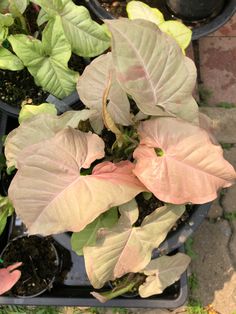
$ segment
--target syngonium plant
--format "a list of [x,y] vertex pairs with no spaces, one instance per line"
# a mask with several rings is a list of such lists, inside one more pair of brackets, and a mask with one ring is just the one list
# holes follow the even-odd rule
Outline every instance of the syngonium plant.
[[[93,57],[98,55],[105,51],[110,45],[110,38],[104,25],[100,25],[91,19],[89,12],[85,7],[74,4],[72,0],[55,0],[51,1],[39,0],[20,0],[7,0],[2,3],[0,7],[0,69],[16,71],[22,70],[25,66],[34,78],[36,84],[40,86],[46,91],[59,98],[63,98],[74,92],[79,73],[72,70],[68,67],[68,62],[71,57],[72,52],[83,57]],[[32,10],[38,13],[37,23],[39,29],[35,31],[34,21],[27,19],[26,10],[30,5]],[[33,14],[30,19],[33,19]]]
[[[55,111],[21,114],[21,125],[7,136],[5,150],[8,167],[14,167],[18,169],[9,189],[9,197],[13,204],[17,214],[27,226],[29,234],[49,235],[72,230],[72,248],[80,255],[84,255],[87,274],[94,288],[99,289],[109,280],[116,281],[113,291],[102,293],[97,291],[92,294],[102,302],[135,288],[143,298],[160,293],[169,285],[176,281],[189,263],[189,257],[181,253],[171,256],[163,256],[152,260],[152,250],[158,247],[185,211],[185,203],[200,204],[214,200],[220,188],[232,185],[236,177],[235,169],[223,158],[222,148],[214,141],[209,120],[199,114],[197,103],[191,95],[196,81],[196,70],[193,62],[183,54],[181,49],[173,38],[161,31],[154,23],[139,19],[135,20],[121,19],[106,22],[112,37],[112,51],[97,58],[88,66],[78,81],[77,90],[86,108],[80,111],[69,111],[57,117]],[[160,200],[162,205],[140,220],[140,195],[148,199],[151,195]],[[26,105],[22,110],[28,110]]]

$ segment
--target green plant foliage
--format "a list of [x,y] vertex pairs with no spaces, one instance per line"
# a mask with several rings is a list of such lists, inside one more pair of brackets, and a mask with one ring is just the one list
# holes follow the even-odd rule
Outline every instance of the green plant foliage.
[[22,70],[24,67],[23,63],[21,61],[18,57],[13,54],[8,50],[2,47],[0,47],[0,69],[6,70],[10,70],[15,71]]
[[219,102],[221,103],[217,103],[216,106],[218,107],[227,109],[236,108],[236,105],[233,103],[223,102]]
[[199,106],[207,106],[209,103],[209,101],[213,93],[213,92],[202,84],[198,86],[199,100]]
[[75,89],[75,85],[78,74],[68,68],[67,64],[71,56],[71,48],[64,34],[60,18],[56,17],[49,21],[42,34],[42,41],[22,34],[20,35],[13,35],[9,36],[9,40],[12,46],[14,51],[28,69],[31,74],[34,78],[36,84],[42,86],[47,91],[59,98],[63,98],[67,96]]
[[192,273],[188,278],[188,284],[191,291],[191,292],[195,291],[198,287],[199,285],[197,277],[195,273]]
[[221,147],[226,150],[227,150],[231,149],[234,145],[235,144],[227,143],[220,143]]
[[6,197],[0,196],[0,236],[4,230],[5,227],[7,222],[7,218],[13,214],[14,210],[13,206],[8,197]]
[[197,257],[197,253],[194,251],[193,246],[193,238],[190,237],[185,243],[185,246],[186,254],[190,256],[191,258],[192,259],[196,259]]
[[0,306],[0,314],[19,314],[17,313],[26,314],[63,314],[63,308],[51,306],[41,306],[37,307],[27,306],[20,306],[10,305],[8,306]]
[[118,216],[117,207],[115,207],[102,214],[85,228],[82,231],[78,232],[74,232],[71,238],[71,242],[72,248],[78,255],[83,255],[83,247],[86,246],[91,246],[95,244],[96,242],[97,231],[101,228],[111,228],[118,220]]
[[33,0],[33,2],[41,6],[44,11],[39,16],[38,20],[38,24],[41,25],[46,21],[55,16],[60,16],[65,33],[74,53],[80,56],[87,57],[93,57],[98,55],[105,51],[110,45],[110,38],[107,31],[102,24],[100,25],[92,20],[90,16],[89,11],[83,6],[78,6],[74,4],[72,0],[55,0],[51,1],[45,0]]
[[233,221],[236,220],[236,212],[233,212],[229,213],[224,213],[223,217],[225,217],[223,218],[229,221]]
[[208,314],[206,310],[204,310],[204,309],[199,301],[193,300],[191,300],[188,305],[187,308],[187,313],[190,314]]

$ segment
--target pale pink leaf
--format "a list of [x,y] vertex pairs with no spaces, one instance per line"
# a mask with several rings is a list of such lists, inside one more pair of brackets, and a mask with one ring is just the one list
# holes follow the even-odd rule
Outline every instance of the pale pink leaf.
[[183,272],[186,270],[191,260],[190,257],[185,254],[181,253],[177,253],[176,255],[172,256],[163,256],[153,260],[148,264],[142,272],[148,276],[145,281],[139,288],[139,293],[141,297],[145,298],[154,295],[162,293],[164,289],[172,284],[178,280]]
[[94,114],[94,111],[90,110],[84,110],[80,111],[69,111],[59,116],[49,114],[45,113],[39,114],[28,119],[22,123],[19,127],[10,132],[6,139],[5,146],[5,153],[7,161],[7,166],[10,167],[15,166],[17,169],[17,159],[20,152],[25,148],[31,145],[50,138],[54,136],[58,132],[63,129],[69,126],[73,128],[76,128],[81,120],[83,121],[87,120],[90,116]]
[[92,126],[96,133],[100,133],[103,127],[102,110],[102,102],[103,94],[108,82],[109,75],[113,76],[112,77],[112,82],[110,90],[108,97],[109,102],[107,107],[110,114],[115,123],[120,124],[126,126],[132,124],[129,101],[127,96],[120,86],[115,76],[115,75],[112,63],[111,53],[106,54],[98,57],[87,66],[83,73],[79,78],[77,85],[77,90],[83,103],[89,108],[97,111],[96,118],[94,117],[90,119]]
[[11,289],[19,279],[21,275],[21,271],[15,269],[19,267],[20,267],[22,263],[20,262],[9,266],[6,268],[4,268],[0,269],[0,295],[1,295]]
[[9,197],[13,203],[17,214],[26,225],[30,234],[39,234],[46,235],[68,231],[73,231],[78,232],[84,228],[102,213],[115,206],[128,202],[139,193],[145,189],[132,172],[134,167],[132,163],[128,161],[115,164],[108,162],[101,163],[95,167],[91,175],[80,175],[81,168],[88,168],[93,161],[104,157],[104,143],[96,134],[79,132],[81,131],[70,128],[61,131],[49,140],[32,145],[23,151],[18,158],[19,167],[18,171],[11,184],[9,190]]
[[[158,118],[151,120],[140,123],[139,132],[141,139],[140,144],[136,149],[133,156],[136,160],[136,165],[134,171],[135,174],[146,187],[158,198],[163,201],[178,204],[190,203],[201,204],[214,200],[217,196],[218,189],[222,187],[229,187],[236,178],[236,174],[234,169],[223,157],[223,151],[221,147],[213,144],[206,131],[185,121],[172,118]],[[154,150],[160,148],[164,153],[160,156]]]
[[196,70],[193,62],[188,58],[184,56],[180,48],[174,39],[159,30],[157,26],[149,21],[141,20],[136,20],[121,19],[117,20],[107,20],[106,22],[112,34],[112,55],[117,77],[122,87],[135,101],[140,109],[144,114],[161,116],[166,115],[178,116],[189,121],[198,122],[198,107],[192,96],[192,92],[196,82]]
[[[106,281],[118,278],[129,272],[138,272],[141,270],[150,262],[152,250],[157,247],[165,238],[168,232],[175,223],[178,218],[184,213],[185,207],[183,206],[168,205],[157,209],[143,221],[141,227],[132,227],[130,220],[130,215],[125,214],[125,209],[123,208],[121,212],[121,217],[116,227],[108,231],[98,238],[95,246],[85,247],[83,251],[85,260],[86,270],[91,283],[96,288],[101,288]],[[135,211],[135,203],[130,203],[131,208],[128,211]],[[125,222],[124,214],[126,216],[127,222]],[[97,263],[93,263],[95,259]]]

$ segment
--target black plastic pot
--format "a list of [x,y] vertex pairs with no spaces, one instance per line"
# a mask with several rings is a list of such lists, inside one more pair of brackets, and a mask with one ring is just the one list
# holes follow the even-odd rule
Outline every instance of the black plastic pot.
[[197,0],[199,1],[193,0],[166,0],[166,3],[168,7],[174,15],[181,18],[185,20],[194,21],[196,21],[204,19],[209,17],[213,17],[219,14],[225,4],[226,0]]
[[[0,304],[29,305],[45,305],[68,306],[73,306],[112,307],[127,307],[156,308],[166,308],[173,309],[178,307],[185,303],[188,294],[187,283],[187,276],[186,271],[181,277],[181,279],[171,286],[166,289],[162,294],[143,299],[138,296],[129,298],[121,296],[104,304],[101,303],[90,294],[94,289],[90,284],[86,272],[83,257],[76,254],[71,250],[65,249],[62,247],[68,247],[68,238],[62,234],[54,237],[58,240],[55,245],[62,263],[61,272],[57,274],[53,286],[50,290],[44,291],[44,293],[33,298],[28,298],[16,297],[10,294],[0,296]],[[20,226],[19,221],[13,225],[12,234],[22,232],[22,226]],[[109,284],[99,291],[100,292],[105,291],[110,289]],[[0,254],[1,252],[4,246],[0,246]],[[175,252],[179,251],[183,252],[183,248],[181,248]],[[8,228],[8,232],[10,232],[11,228]],[[71,265],[68,270],[67,265]],[[47,262],[42,259],[42,262]],[[7,238],[3,241],[6,242]]]
[[[57,274],[59,270],[60,264],[59,257],[56,249],[54,245],[50,239],[37,236],[20,235],[9,241],[3,250],[0,256],[3,261],[3,266],[7,267],[7,266],[23,260],[15,260],[11,255],[11,251],[13,247],[18,252],[24,260],[22,266],[20,267],[21,273],[21,277],[11,291],[15,297],[26,298],[30,298],[35,297],[40,295],[46,291],[51,289],[55,280]],[[45,265],[47,258],[47,254],[49,254],[51,261],[50,270]],[[32,245],[36,248],[34,251],[26,246]],[[36,284],[40,282],[41,286],[37,288]],[[27,268],[24,268],[24,262],[27,263]],[[26,279],[23,277],[25,276],[24,271],[26,271]],[[43,272],[46,273],[45,277],[43,276]],[[32,276],[37,277],[34,280]],[[33,264],[37,263],[37,267]],[[18,290],[15,289],[18,285]],[[28,292],[22,292],[26,290]]]
[[[192,35],[192,40],[195,40],[207,35],[208,34],[213,32],[225,24],[233,15],[236,11],[236,0],[198,0],[200,1],[192,0],[157,0],[156,3],[157,3],[156,7],[164,14],[165,20],[173,19],[174,18],[178,19],[182,17],[184,22],[192,27],[193,34]],[[105,10],[101,5],[98,0],[85,0],[85,2],[90,11],[98,18],[101,20],[108,19],[114,19],[113,15]],[[193,11],[193,6],[196,6],[196,11]],[[200,6],[204,3],[204,7]],[[184,2],[186,6],[183,5]]]

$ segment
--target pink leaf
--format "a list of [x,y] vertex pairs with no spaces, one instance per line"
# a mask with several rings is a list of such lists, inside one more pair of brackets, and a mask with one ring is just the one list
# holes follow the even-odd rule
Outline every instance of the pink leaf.
[[[134,152],[134,157],[137,162],[134,171],[135,174],[146,187],[155,194],[155,196],[164,201],[176,204],[181,204],[189,202],[200,204],[214,200],[217,196],[217,190],[222,187],[226,187],[231,186],[236,177],[235,169],[223,158],[223,152],[221,147],[213,144],[206,131],[185,121],[172,118],[158,118],[141,123],[139,130],[141,140],[140,144]],[[158,155],[154,149],[160,148],[164,153]]]
[[101,163],[95,167],[91,175],[80,175],[81,168],[88,168],[93,161],[104,156],[104,144],[101,138],[95,134],[89,133],[85,133],[70,128],[61,131],[51,139],[32,145],[24,150],[20,155],[18,159],[19,163],[19,169],[11,184],[9,191],[9,197],[12,201],[16,210],[17,215],[21,218],[26,225],[30,234],[41,234],[45,235],[69,231],[73,231],[78,232],[83,229],[97,217],[102,213],[113,207],[128,202],[139,193],[145,189],[138,179],[133,174],[133,164],[127,161],[116,164],[109,162]]
[[0,295],[6,292],[12,288],[19,279],[21,275],[21,273],[19,270],[15,270],[23,263],[19,262],[9,266],[6,268],[0,269]]

